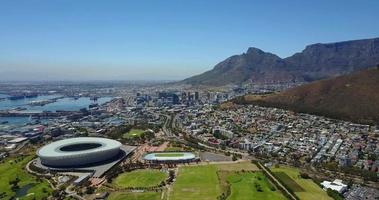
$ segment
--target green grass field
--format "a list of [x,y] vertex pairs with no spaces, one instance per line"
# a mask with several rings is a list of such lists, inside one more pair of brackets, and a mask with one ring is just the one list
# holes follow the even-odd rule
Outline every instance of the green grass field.
[[228,176],[227,180],[231,187],[231,193],[227,200],[252,200],[256,199],[265,200],[285,200],[286,198],[282,195],[280,191],[276,190],[270,190],[276,187],[269,182],[262,172],[246,172],[244,173],[233,173]]
[[180,167],[176,181],[173,186],[173,191],[169,194],[170,200],[192,200],[196,199],[207,200],[215,200],[221,193],[218,178],[216,173],[217,169],[215,165],[206,165],[202,166],[190,166]]
[[[271,171],[279,178],[289,187],[293,190],[298,197],[303,200],[332,200],[332,198],[328,196],[326,192],[320,187],[310,179],[304,179],[299,176],[299,170],[295,168],[282,166],[278,168],[272,168]],[[286,173],[285,177],[282,173]],[[302,190],[299,189],[301,188]]]
[[149,187],[156,186],[158,185],[168,177],[168,174],[164,172],[158,171],[160,170],[147,169],[144,169],[140,170],[136,170],[129,172],[123,173],[116,178],[113,182],[114,185],[119,188],[134,187]]
[[33,176],[24,171],[24,168],[29,161],[33,159],[33,156],[24,156],[26,157],[9,158],[5,159],[0,165],[0,194],[5,192],[5,195],[0,197],[0,199],[10,199],[17,194],[11,190],[11,186],[8,182],[15,180],[17,176],[20,181],[17,185],[21,188],[27,185],[31,185],[30,189],[27,190],[27,196],[19,197],[20,200],[39,199],[50,196],[52,190],[46,180],[39,181]]
[[238,162],[240,163],[224,164],[215,164],[218,170],[221,171],[243,171],[241,170],[250,171],[259,171],[259,168],[254,164],[250,162]]
[[145,132],[145,130],[139,129],[131,129],[131,130],[123,135],[123,138],[127,138],[128,139],[132,138],[139,137]]
[[159,192],[145,192],[139,193],[121,192],[112,192],[108,198],[110,200],[161,200],[161,193]]
[[167,151],[181,151],[184,149],[180,147],[168,147],[164,150]]
[[274,175],[278,178],[290,188],[291,188],[293,192],[304,192],[305,190],[289,176],[284,172],[274,172]]
[[180,157],[184,155],[183,153],[178,153],[172,152],[174,153],[157,153],[156,152],[155,157]]

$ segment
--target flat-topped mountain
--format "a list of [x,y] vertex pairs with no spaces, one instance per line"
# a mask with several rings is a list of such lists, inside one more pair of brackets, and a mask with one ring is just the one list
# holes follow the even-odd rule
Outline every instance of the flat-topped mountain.
[[354,73],[349,75],[345,75],[325,80],[317,81],[304,85],[290,89],[280,93],[263,96],[257,96],[249,95],[235,99],[234,102],[240,104],[254,104],[264,106],[283,108],[299,112],[310,113],[320,115],[362,123],[379,124],[379,67],[368,69]]
[[281,82],[312,81],[350,73],[359,70],[368,68],[374,66],[379,63],[379,38],[371,39],[357,40],[324,44],[315,44],[307,46],[301,53],[297,53],[292,56],[283,59],[271,53],[265,52],[256,48],[249,48],[246,53],[239,55],[235,55],[230,57],[216,65],[213,69],[202,74],[191,77],[181,82],[194,85],[201,85],[220,86],[230,84],[238,84],[250,81],[253,83],[276,83]]

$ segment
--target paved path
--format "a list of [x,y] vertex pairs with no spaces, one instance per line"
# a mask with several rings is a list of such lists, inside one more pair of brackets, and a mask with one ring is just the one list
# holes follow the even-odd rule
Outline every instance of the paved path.
[[68,194],[67,197],[73,197],[77,199],[83,200],[87,200],[86,199],[76,193],[75,191],[71,190],[73,187],[71,184],[70,186],[68,186],[65,190],[66,193]]

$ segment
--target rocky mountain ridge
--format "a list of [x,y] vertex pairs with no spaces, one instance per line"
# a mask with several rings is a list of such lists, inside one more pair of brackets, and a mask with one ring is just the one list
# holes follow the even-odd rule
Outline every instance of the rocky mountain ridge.
[[259,48],[250,47],[247,52],[240,55],[235,55],[230,57],[216,65],[213,69],[202,74],[185,79],[181,83],[196,85],[201,85],[220,86],[230,84],[239,84],[248,82],[257,83],[268,83],[291,82],[305,81],[306,82],[343,75],[374,66],[379,63],[379,37],[372,39],[356,40],[341,42],[322,44],[321,43],[309,45],[301,52],[286,58],[281,58],[274,54],[257,49]]

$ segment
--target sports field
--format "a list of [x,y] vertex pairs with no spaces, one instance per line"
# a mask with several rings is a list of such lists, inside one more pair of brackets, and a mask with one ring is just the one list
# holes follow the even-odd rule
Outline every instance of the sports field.
[[282,166],[278,168],[272,168],[271,170],[274,174],[277,177],[295,192],[295,193],[300,199],[309,200],[332,200],[332,198],[328,196],[326,192],[320,187],[310,179],[304,179],[300,177],[300,173],[298,172],[300,171],[295,168]]
[[112,192],[108,198],[110,200],[161,200],[161,193],[159,192],[143,192],[139,193],[123,192]]
[[169,200],[194,199],[200,199],[204,200],[217,199],[221,194],[226,192],[227,189],[230,185],[231,191],[231,195],[227,198],[230,200],[245,199],[280,200],[285,199],[281,192],[275,189],[275,188],[259,170],[256,166],[250,162],[241,162],[239,163],[211,164],[207,165],[191,166],[180,167],[177,178],[169,195]]
[[207,200],[215,200],[221,193],[218,178],[216,172],[217,169],[215,165],[204,165],[202,166],[190,166],[180,167],[176,181],[173,186],[173,190],[169,195],[169,200],[192,200],[196,199]]
[[131,130],[123,135],[124,138],[128,138],[128,139],[132,138],[139,137],[145,132],[145,130],[139,129],[131,129]]
[[156,156],[154,157],[181,157],[185,155],[182,153],[158,153],[154,155]]
[[167,173],[158,170],[150,169],[143,169],[141,170],[136,170],[129,172],[123,173],[116,178],[113,182],[114,185],[119,188],[136,187],[150,187],[159,185],[161,182],[167,179],[168,175]]
[[256,199],[269,200],[285,200],[286,198],[282,195],[280,191],[276,190],[274,185],[266,178],[262,172],[246,172],[244,173],[233,173],[228,176],[227,180],[230,185],[231,189],[231,193],[227,200],[252,200]]
[[221,171],[243,171],[241,170],[248,171],[259,171],[259,168],[255,165],[248,161],[244,162],[240,162],[236,163],[229,164],[231,163],[223,164],[215,164],[218,170]]
[[[51,195],[52,190],[46,180],[41,180],[39,181],[33,176],[24,171],[24,168],[29,161],[33,159],[33,155],[29,156],[13,158],[8,158],[3,161],[0,165],[0,199],[10,199],[11,197],[16,195],[16,190],[12,191],[10,181],[14,181],[17,177],[19,180],[18,184],[18,188],[19,194],[24,193],[25,196],[21,195],[18,197],[20,200],[37,199],[42,199]],[[20,192],[20,188],[23,188],[27,191]],[[26,190],[25,188],[30,188]]]

